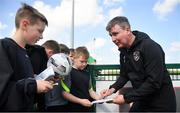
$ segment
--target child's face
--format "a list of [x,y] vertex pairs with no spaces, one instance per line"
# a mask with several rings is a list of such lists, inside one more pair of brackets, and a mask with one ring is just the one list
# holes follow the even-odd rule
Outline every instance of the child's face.
[[74,54],[74,52],[70,52],[69,56],[71,60],[73,60]]
[[48,57],[49,58],[54,54],[53,50],[46,47],[45,46],[45,50]]
[[25,40],[27,44],[33,45],[38,41],[44,37],[42,35],[46,25],[45,24],[45,23],[39,20],[38,22],[33,25],[32,25],[29,23],[28,22],[26,26],[24,26],[24,33],[23,31],[25,39]]
[[73,59],[74,63],[73,61],[75,68],[76,68],[80,70],[83,70],[87,65],[87,58],[83,56],[78,56],[80,57],[76,57]]

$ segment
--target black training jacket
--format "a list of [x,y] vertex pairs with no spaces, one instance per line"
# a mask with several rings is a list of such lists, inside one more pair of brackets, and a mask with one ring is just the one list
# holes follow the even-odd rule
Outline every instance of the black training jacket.
[[37,85],[35,80],[33,76],[33,73],[32,66],[28,57],[26,53],[26,50],[17,45],[13,40],[9,38],[5,38],[5,39],[0,40],[0,111],[33,111],[34,99],[37,92]]
[[[26,45],[26,50],[29,57],[31,61],[32,66],[34,73],[34,74],[38,75],[39,74],[47,68],[48,55],[47,57],[47,55],[44,47],[37,45]],[[36,106],[36,108],[37,106],[36,111],[40,112],[38,111],[45,111],[45,100],[44,93],[40,93],[39,95],[38,93],[35,99],[36,103],[37,103]]]
[[135,40],[130,48],[128,49],[123,48],[119,49],[120,51],[120,66],[121,64],[120,71],[120,76],[116,82],[112,85],[111,84],[110,88],[112,87],[116,89],[116,91],[120,89],[129,81],[131,82],[133,89],[129,92],[123,94],[125,99],[126,103],[134,102],[133,106],[132,106],[130,111],[176,111],[176,102],[175,95],[171,80],[165,64],[165,55],[160,45],[155,42],[146,34],[142,32],[136,31],[132,31],[135,36]]

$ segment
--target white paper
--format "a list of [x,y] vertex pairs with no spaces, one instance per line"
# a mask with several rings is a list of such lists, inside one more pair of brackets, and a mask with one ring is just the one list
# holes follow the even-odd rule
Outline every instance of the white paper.
[[49,67],[39,74],[40,75],[35,76],[35,79],[38,80],[47,80],[54,76],[55,76],[55,74],[53,70],[52,66],[49,66]]
[[112,100],[114,99],[110,98],[108,99],[103,99],[90,102],[93,104],[96,104],[101,103],[114,101]]

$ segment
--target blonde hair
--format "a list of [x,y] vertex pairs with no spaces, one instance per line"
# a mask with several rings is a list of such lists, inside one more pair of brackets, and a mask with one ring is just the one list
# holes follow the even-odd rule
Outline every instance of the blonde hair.
[[89,57],[89,53],[86,47],[82,46],[77,48],[76,47],[74,54],[74,58],[79,58],[80,56],[84,56],[87,60]]

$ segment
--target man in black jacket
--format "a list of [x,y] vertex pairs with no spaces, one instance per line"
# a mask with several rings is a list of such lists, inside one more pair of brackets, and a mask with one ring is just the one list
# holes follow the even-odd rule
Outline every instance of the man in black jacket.
[[167,112],[176,112],[176,102],[175,95],[171,80],[165,64],[165,56],[163,51],[160,45],[155,42],[146,34],[142,32],[136,31],[131,32],[131,28],[127,18],[122,16],[120,17],[116,17],[111,20],[107,25],[106,29],[109,33],[111,37],[113,42],[118,46],[120,52],[120,62],[121,66],[120,70],[120,76],[116,82],[107,89],[102,91],[101,95],[105,97],[110,95],[120,89],[129,81],[131,82],[133,87],[132,91],[114,97],[113,102],[120,105],[125,103],[129,103],[134,102],[130,110],[130,111],[135,112],[152,112],[156,111]]

